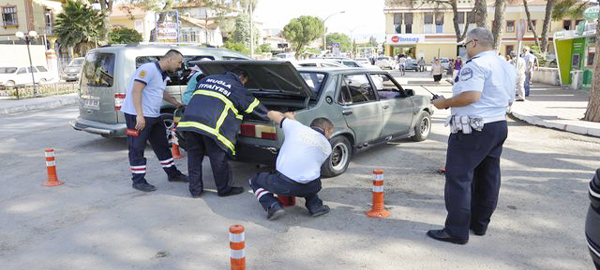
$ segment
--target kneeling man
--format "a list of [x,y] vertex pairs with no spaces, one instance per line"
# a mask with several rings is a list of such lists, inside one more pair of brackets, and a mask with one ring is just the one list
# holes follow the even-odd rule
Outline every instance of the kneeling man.
[[332,150],[329,140],[334,125],[326,118],[318,118],[312,121],[310,128],[295,120],[294,112],[283,113],[276,111],[269,111],[268,116],[272,121],[279,125],[284,132],[285,138],[276,161],[276,171],[271,173],[260,173],[250,180],[250,185],[259,202],[267,212],[268,220],[274,220],[282,216],[285,212],[279,202],[273,195],[277,194],[287,196],[304,197],[306,201],[305,205],[311,216],[315,217],[328,213],[330,210],[317,195],[321,188],[320,171],[322,165],[330,155]]

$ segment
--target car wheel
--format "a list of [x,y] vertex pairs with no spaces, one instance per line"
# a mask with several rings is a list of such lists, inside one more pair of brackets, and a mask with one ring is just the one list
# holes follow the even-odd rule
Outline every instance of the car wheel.
[[431,118],[429,113],[425,111],[423,111],[420,115],[416,124],[414,128],[415,135],[411,137],[411,140],[418,142],[423,141],[427,139],[430,133],[431,129]]
[[7,80],[6,87],[11,87],[9,88],[15,87],[15,82],[11,80],[9,80],[8,82]]
[[172,112],[168,111],[163,111],[160,116],[164,124],[166,130],[167,138],[168,140],[170,137],[171,128],[172,130],[174,127],[174,115]]
[[38,84],[41,85],[45,85],[47,82],[48,81],[44,78],[40,79],[40,80]]
[[323,165],[321,170],[324,177],[333,177],[344,173],[348,166],[352,155],[352,147],[349,141],[346,137],[342,136],[338,136],[331,139],[332,151],[330,156]]

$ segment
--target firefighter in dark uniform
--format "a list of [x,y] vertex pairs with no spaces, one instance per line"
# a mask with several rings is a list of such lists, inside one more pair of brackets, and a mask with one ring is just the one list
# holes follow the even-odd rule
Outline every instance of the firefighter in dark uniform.
[[168,180],[174,182],[187,182],[188,178],[177,169],[173,162],[173,158],[168,146],[166,129],[160,115],[160,110],[163,99],[178,107],[184,106],[165,91],[166,87],[167,71],[175,71],[179,69],[183,60],[182,54],[175,50],[169,50],[160,61],[143,64],[137,69],[130,82],[121,110],[125,116],[127,128],[127,139],[129,150],[129,160],[132,174],[133,188],[147,192],[157,190],[154,186],[148,183],[145,178],[146,168],[146,160],[143,153],[148,139],[164,170],[168,176]]
[[507,136],[506,109],[515,99],[516,69],[507,62],[497,57],[493,47],[493,37],[491,32],[484,28],[475,28],[468,33],[465,45],[467,53],[470,59],[462,69],[456,79],[453,88],[453,97],[448,99],[441,97],[431,102],[439,109],[451,108],[451,114],[446,123],[451,125],[451,133],[449,137],[446,162],[445,205],[448,213],[444,228],[440,230],[429,230],[427,235],[436,240],[465,245],[469,239],[469,229],[476,235],[484,235],[497,204],[501,179],[500,168],[500,161],[503,144]]
[[205,155],[209,157],[217,189],[218,196],[227,196],[239,194],[245,190],[241,187],[232,186],[232,174],[227,158],[235,155],[236,137],[240,129],[241,122],[245,114],[254,114],[260,119],[267,120],[267,109],[245,89],[244,85],[249,79],[246,72],[238,69],[222,74],[208,76],[199,82],[185,111],[183,116],[176,129],[183,132],[186,142],[188,157],[188,168],[190,179],[189,189],[192,197],[197,198],[203,193],[202,168],[202,162]]
[[329,139],[334,126],[327,118],[318,118],[312,121],[310,127],[304,125],[295,120],[295,113],[289,112],[284,114],[276,111],[271,111],[267,114],[271,120],[280,126],[284,133],[285,140],[281,148],[276,161],[276,171],[272,173],[260,173],[250,180],[250,185],[258,201],[267,212],[267,219],[274,220],[282,216],[285,212],[273,194],[306,198],[305,205],[311,216],[316,217],[327,213],[331,210],[322,201],[317,194],[321,189],[320,173],[322,165],[331,154],[332,149]]

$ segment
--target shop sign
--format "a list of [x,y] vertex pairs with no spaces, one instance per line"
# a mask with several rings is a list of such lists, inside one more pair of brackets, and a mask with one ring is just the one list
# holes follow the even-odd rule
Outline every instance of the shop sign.
[[585,10],[584,13],[584,17],[587,19],[598,19],[599,17],[600,7],[598,6],[593,6],[595,7],[590,7]]
[[414,34],[402,34],[400,35],[388,35],[386,39],[388,43],[392,45],[397,44],[412,44],[423,43],[424,41],[424,35]]

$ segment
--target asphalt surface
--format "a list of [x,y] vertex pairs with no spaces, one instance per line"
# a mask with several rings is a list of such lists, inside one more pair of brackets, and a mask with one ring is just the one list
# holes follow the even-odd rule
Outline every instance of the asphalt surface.
[[[498,207],[486,236],[472,236],[468,245],[461,246],[433,241],[425,236],[426,230],[441,228],[446,214],[443,197],[444,178],[435,171],[444,165],[448,129],[441,124],[449,111],[436,111],[433,117],[434,126],[429,140],[417,143],[404,140],[376,147],[356,155],[345,174],[324,181],[320,196],[332,209],[330,214],[315,219],[309,216],[300,198],[297,206],[286,208],[286,216],[274,222],[266,220],[266,215],[251,192],[228,198],[217,197],[207,160],[204,164],[205,186],[208,190],[200,199],[191,199],[185,183],[168,183],[153,152],[148,148],[148,181],[156,185],[159,190],[149,194],[131,189],[126,141],[122,139],[109,139],[73,130],[67,122],[78,115],[77,106],[69,106],[58,109],[1,116],[0,143],[1,185],[0,202],[0,261],[3,269],[228,269],[229,258],[228,227],[234,223],[246,226],[246,252],[248,269],[593,269],[585,242],[584,221],[588,205],[587,186],[600,159],[600,139],[531,126],[510,120],[509,133],[502,158],[503,183]],[[392,215],[385,219],[367,218],[364,213],[371,203],[371,171],[377,167],[385,171],[385,202]],[[44,148],[55,148],[58,176],[66,184],[51,188],[42,186],[46,178]],[[233,163],[236,183],[247,188],[247,179],[259,170],[255,164]],[[450,88],[432,86],[431,90],[450,97]],[[174,162],[183,172],[187,171],[186,159]]]

